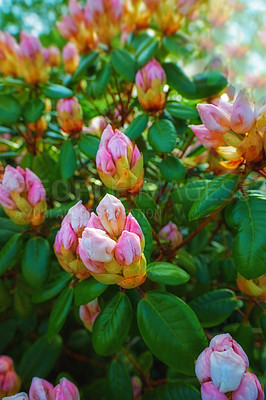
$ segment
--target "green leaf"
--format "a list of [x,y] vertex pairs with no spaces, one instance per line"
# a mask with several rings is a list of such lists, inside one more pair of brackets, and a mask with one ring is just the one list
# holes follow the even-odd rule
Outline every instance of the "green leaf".
[[52,281],[48,282],[43,286],[41,290],[37,290],[33,295],[32,299],[33,303],[41,303],[46,301],[54,297],[61,292],[64,287],[69,283],[72,278],[72,277],[69,273],[63,272],[61,272],[55,276],[52,277],[54,278]]
[[5,280],[0,280],[0,313],[4,312],[6,310],[11,307],[12,303],[12,298],[6,285],[4,281]]
[[0,252],[0,276],[2,275],[11,267],[17,262],[20,257],[20,252],[22,248],[23,243],[23,239],[21,233],[17,233],[9,239],[7,243],[3,246]]
[[33,377],[45,378],[49,373],[52,369],[56,362],[62,350],[63,344],[62,338],[60,336],[56,336],[52,342],[49,342],[46,336],[42,336],[29,347],[28,347],[23,355],[20,363],[18,369],[18,374],[22,379],[25,385],[29,386]]
[[111,363],[107,375],[107,380],[106,395],[108,400],[133,400],[133,392],[131,380],[128,372],[120,360],[114,359]]
[[86,134],[82,134],[81,137],[78,142],[78,146],[79,150],[83,153],[88,157],[94,159],[96,158],[96,156],[98,149],[100,141],[98,137],[92,135]]
[[172,102],[167,102],[166,106],[166,110],[174,117],[179,119],[183,119],[185,120],[190,119],[194,119],[198,118],[199,115],[197,110],[195,108],[178,103],[174,101],[170,101]]
[[242,301],[237,299],[234,292],[230,290],[226,289],[219,289],[207,293],[192,301],[189,305],[194,311],[198,317],[203,327],[211,327],[216,326],[224,322],[232,313],[236,308],[241,308],[243,304]]
[[[14,223],[11,219],[3,217],[0,217],[0,242],[3,243],[4,243],[9,239],[16,233],[20,233],[28,229],[28,225],[18,225]],[[1,266],[0,269],[1,271]]]
[[220,92],[227,86],[227,79],[224,75],[217,71],[209,71],[197,75],[193,77],[194,83],[195,83],[196,91],[195,96],[192,98],[199,99],[212,96],[219,93]]
[[148,193],[141,191],[137,196],[135,199],[135,201],[137,205],[140,209],[149,213],[157,210],[157,205],[155,201]]
[[49,274],[50,260],[50,247],[48,241],[42,237],[39,236],[35,238],[31,238],[27,243],[22,257],[22,272],[25,279],[30,286],[34,287],[41,288],[46,281]]
[[168,383],[168,384],[161,386],[154,389],[146,392],[143,397],[143,400],[201,400],[201,395],[197,389],[190,385],[175,383]]
[[94,323],[92,335],[92,344],[97,354],[104,355],[111,355],[119,350],[127,336],[132,322],[132,307],[129,299],[123,292],[119,292],[106,304]]
[[181,268],[176,265],[166,262],[154,262],[147,265],[147,277],[151,280],[155,282],[162,283],[168,285],[181,285],[187,282],[191,277]]
[[144,46],[140,46],[142,47],[136,52],[136,57],[138,65],[139,68],[143,67],[155,54],[157,51],[159,47],[159,43],[158,39],[152,37],[150,40],[144,43]]
[[166,73],[167,78],[167,82],[170,87],[174,89],[182,95],[186,97],[195,94],[196,88],[194,83],[184,72],[178,65],[171,63],[163,63],[162,66]]
[[63,179],[70,179],[74,174],[76,167],[76,153],[70,140],[66,140],[68,141],[65,141],[61,148],[59,160],[60,166],[61,175]]
[[190,38],[187,36],[179,32],[179,33],[176,34],[171,36],[164,36],[164,37],[162,41],[163,45],[168,52],[179,55],[186,55],[192,53],[194,49],[193,45],[190,42]]
[[74,291],[72,287],[68,286],[61,292],[60,296],[59,296],[56,301],[49,317],[48,328],[48,337],[51,342],[54,338],[60,331],[64,324],[67,317],[72,304]]
[[266,273],[266,243],[265,239],[266,231],[266,198],[255,193],[244,197],[240,200],[231,208],[230,219],[226,215],[228,223],[233,227],[238,229],[233,244],[233,259],[239,273],[247,279],[254,279]]
[[176,144],[176,137],[177,137],[175,128],[172,122],[165,119],[161,119],[153,123],[153,124],[149,130],[148,135],[148,140],[154,150],[158,152],[158,153],[171,152],[174,148]]
[[210,214],[224,204],[230,197],[234,191],[238,183],[238,175],[229,174],[225,174],[217,177],[210,182],[200,193],[200,199],[194,202],[190,210],[189,215],[189,220],[194,220],[205,217]]
[[139,302],[137,312],[137,319],[140,332],[143,339],[148,347],[155,356],[167,365],[185,374],[191,375],[195,375],[195,362],[199,354],[207,345],[207,341],[200,323],[191,308],[183,301],[177,297],[169,293],[159,292],[147,292],[145,297]]
[[99,55],[99,53],[98,51],[94,51],[89,54],[83,57],[80,62],[78,67],[70,79],[70,81],[69,83],[77,82],[81,80],[86,73],[87,68],[93,64],[95,62]]
[[23,116],[26,122],[34,122],[38,121],[41,117],[45,108],[45,104],[43,100],[41,99],[37,99],[35,100],[28,101],[24,104],[23,109]]
[[171,181],[169,182],[176,181],[183,181],[186,175],[186,168],[183,163],[180,159],[171,155],[163,159],[159,166],[160,170],[161,173],[165,181]]
[[148,123],[149,118],[148,117],[146,114],[140,114],[142,115],[138,115],[131,123],[126,130],[125,134],[132,140],[136,140],[142,133],[146,128]]
[[145,238],[145,243],[144,254],[147,260],[148,262],[151,256],[153,245],[153,239],[152,232],[150,224],[148,220],[141,210],[136,209],[132,209],[131,212],[132,214],[137,220],[140,225]]
[[264,313],[263,311],[260,316],[260,324],[265,340],[266,338],[266,309]]
[[46,84],[42,89],[42,92],[46,97],[54,99],[58,99],[72,97],[74,94],[72,90],[64,86],[56,84],[48,83],[50,84]]
[[105,92],[110,79],[111,73],[111,68],[110,64],[107,64],[101,68],[95,79],[92,83],[92,88],[95,98],[98,98],[102,96]]
[[14,96],[10,95],[1,95],[0,98],[0,123],[7,124],[11,124],[15,123],[19,120],[21,113],[21,107],[18,101]]
[[99,282],[94,279],[95,278],[90,277],[90,279],[84,280],[75,285],[74,289],[75,303],[78,306],[80,306],[88,303],[100,296],[103,292],[107,289],[108,285]]
[[0,338],[0,353],[3,354],[3,352],[9,343],[11,342],[15,335],[17,327],[17,323],[15,319],[9,319],[0,324],[0,329],[1,333]]
[[191,276],[195,277],[196,275],[197,269],[193,258],[191,254],[187,252],[184,248],[180,248],[178,251],[176,261],[178,265],[179,265],[187,271]]
[[127,81],[132,82],[134,82],[137,68],[136,66],[136,62],[134,58],[130,53],[123,49],[116,49],[118,50],[113,50],[111,53],[111,61],[114,68],[117,73],[123,78]]

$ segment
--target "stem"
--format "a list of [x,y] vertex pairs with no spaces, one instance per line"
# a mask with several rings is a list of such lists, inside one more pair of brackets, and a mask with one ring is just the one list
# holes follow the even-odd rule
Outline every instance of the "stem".
[[255,303],[252,298],[250,298],[247,304],[247,305],[244,316],[243,317],[243,324],[247,324],[248,322],[249,317],[251,312],[255,305]]
[[126,356],[130,362],[131,362],[142,378],[147,384],[148,386],[149,384],[149,379],[148,377],[137,362],[136,361],[125,348],[122,347],[121,350]]
[[89,358],[85,356],[71,351],[66,349],[66,351],[65,349],[66,354],[75,359],[79,361],[80,361],[93,365],[97,367],[106,369],[107,367],[105,364]]

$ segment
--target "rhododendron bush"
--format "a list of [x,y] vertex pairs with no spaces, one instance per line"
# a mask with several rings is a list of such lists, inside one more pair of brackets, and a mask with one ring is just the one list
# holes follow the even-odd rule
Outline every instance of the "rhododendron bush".
[[[201,17],[207,13],[212,22],[223,23],[225,15],[216,13],[208,0],[88,0],[84,2],[69,0],[68,7],[55,24],[61,39],[44,46],[39,38],[21,30],[18,38],[5,31],[0,32],[0,398],[26,400],[77,400],[81,399],[142,400],[263,400],[266,380],[266,312],[266,208],[265,189],[266,167],[266,101],[254,95],[252,87],[234,88],[225,75],[211,66],[203,72],[189,73],[188,60],[198,61],[190,41],[190,26],[203,24]],[[234,7],[228,0],[226,11]]]

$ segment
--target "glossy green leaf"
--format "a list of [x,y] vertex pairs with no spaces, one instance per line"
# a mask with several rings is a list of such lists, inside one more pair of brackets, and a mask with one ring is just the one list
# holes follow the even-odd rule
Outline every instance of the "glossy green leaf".
[[75,303],[78,306],[80,306],[88,303],[100,296],[103,292],[107,289],[108,285],[101,283],[94,279],[95,278],[90,277],[90,279],[84,280],[75,285],[74,289]]
[[[0,242],[2,243],[6,243],[14,234],[23,232],[24,231],[28,229],[28,225],[18,225],[13,222],[10,218],[0,217]],[[1,271],[1,266],[0,269]]]
[[148,193],[141,191],[137,196],[135,200],[138,207],[145,212],[149,213],[148,214],[157,210],[157,205],[154,199]]
[[125,133],[131,140],[136,140],[142,133],[146,128],[148,123],[148,116],[145,114],[140,114],[134,119],[128,127]]
[[51,342],[54,338],[60,331],[64,324],[70,310],[72,304],[74,292],[72,287],[68,286],[61,292],[60,296],[59,296],[56,301],[49,317],[48,330],[48,337]]
[[185,55],[192,53],[194,49],[193,45],[192,45],[189,37],[184,34],[180,32],[177,33],[177,34],[169,36],[164,36],[162,42],[165,49],[171,53],[175,54],[180,55],[180,54]]
[[94,96],[97,98],[101,97],[105,92],[107,90],[107,86],[109,82],[111,75],[111,68],[110,64],[106,64],[106,65],[102,67],[97,75],[95,80],[92,83],[92,88]]
[[243,306],[242,301],[237,299],[233,291],[226,289],[219,289],[207,293],[192,301],[189,305],[194,311],[198,317],[203,327],[211,327],[216,326],[222,323],[227,320],[234,310]]
[[201,396],[198,390],[194,387],[190,385],[183,384],[177,383],[169,383],[149,391],[144,394],[143,400],[201,400]]
[[153,149],[159,153],[169,152],[173,150],[176,144],[176,138],[177,136],[175,128],[172,122],[168,120],[164,119],[159,120],[154,122],[150,129],[148,133],[148,140]]
[[1,333],[0,338],[0,353],[3,354],[3,352],[9,343],[11,342],[15,335],[17,327],[17,321],[14,319],[9,319],[0,324],[0,329]]
[[78,146],[79,150],[83,153],[88,157],[94,159],[96,158],[96,156],[98,149],[100,141],[98,137],[92,135],[84,134],[83,134],[79,140],[78,142]]
[[189,220],[194,220],[205,217],[210,214],[217,209],[227,201],[230,197],[234,191],[237,185],[238,181],[238,175],[229,174],[225,174],[217,177],[210,182],[200,194],[200,199],[194,202],[190,210],[189,215]]
[[163,63],[162,66],[166,73],[167,78],[167,82],[170,87],[174,89],[182,95],[183,95],[188,98],[188,95],[192,95],[195,94],[196,88],[194,83],[184,72],[179,66],[173,63]]
[[70,140],[66,140],[68,141],[65,141],[61,148],[60,152],[60,156],[59,160],[60,166],[61,175],[63,179],[70,179],[74,174],[76,167],[76,153]]
[[254,279],[266,273],[266,243],[265,239],[266,231],[266,198],[261,195],[254,193],[244,197],[233,206],[230,213],[230,217],[227,215],[228,224],[237,229],[233,245],[233,259],[239,273],[247,279]]
[[132,322],[132,307],[129,298],[124,294],[126,293],[119,292],[106,304],[94,323],[92,335],[92,343],[95,351],[98,354],[107,356],[112,354],[119,350],[127,336]]
[[72,90],[64,86],[56,84],[48,83],[50,84],[46,84],[42,89],[42,93],[47,97],[53,99],[58,99],[72,97],[74,94]]
[[195,371],[195,362],[198,356],[207,345],[207,341],[204,332],[198,319],[190,307],[183,301],[179,298],[169,293],[155,291],[146,293],[146,296],[138,303],[137,317],[139,329],[142,337],[148,347],[154,355],[167,365],[185,374],[194,375]]
[[121,77],[127,81],[132,82],[136,81],[135,80],[135,76],[137,71],[136,62],[134,58],[130,53],[123,49],[116,49],[118,50],[113,50],[111,53],[111,61],[113,66],[115,70]]
[[157,51],[159,47],[159,41],[156,39],[152,37],[149,42],[148,40],[136,53],[136,57],[138,65],[139,68],[143,67],[155,54]]
[[97,51],[93,51],[83,57],[80,62],[78,67],[70,79],[70,83],[80,81],[86,73],[87,68],[89,67],[95,62],[99,55],[99,52]]
[[212,96],[219,93],[220,92],[227,86],[227,79],[224,75],[217,71],[209,71],[197,75],[193,77],[194,83],[196,88],[196,92],[194,97],[192,98],[198,98],[198,99]]
[[199,117],[198,111],[195,108],[178,103],[174,101],[169,101],[171,102],[167,102],[166,106],[166,110],[174,117],[179,119],[183,119],[185,120],[190,119],[194,119]]
[[150,280],[168,285],[181,285],[187,282],[190,278],[187,272],[186,272],[181,268],[176,265],[166,262],[154,262],[147,265],[147,276]]
[[63,272],[62,272],[52,277],[54,278],[52,281],[48,282],[43,286],[41,290],[37,290],[33,295],[31,300],[35,303],[41,303],[46,301],[54,297],[61,292],[64,288],[70,281],[72,277],[69,273]]
[[132,209],[131,212],[132,214],[137,220],[140,225],[145,238],[145,244],[144,253],[147,260],[148,262],[151,256],[153,245],[153,239],[152,232],[150,224],[148,220],[141,210],[136,209]]
[[41,288],[46,281],[49,274],[50,268],[50,247],[48,241],[42,237],[38,236],[30,239],[27,243],[24,250],[22,258],[22,272],[25,279],[29,284],[33,287]]
[[26,122],[35,122],[39,120],[43,114],[43,112],[45,108],[45,104],[43,100],[41,99],[35,99],[37,100],[28,101],[24,104],[23,109],[23,116]]
[[183,181],[186,175],[186,168],[183,163],[179,158],[172,156],[167,156],[167,157],[163,159],[159,166],[160,170],[161,173],[165,181],[171,181],[169,182],[175,181],[179,181],[177,182]]
[[22,248],[23,242],[22,234],[18,233],[14,235],[8,240],[8,241],[2,248],[0,252],[0,276],[2,275],[20,259],[20,253]]
[[107,375],[106,389],[107,399],[110,400],[133,400],[133,392],[131,380],[128,372],[121,361],[114,359],[111,363]]
[[49,342],[46,336],[42,336],[37,340],[29,347],[28,347],[23,355],[20,363],[18,369],[18,374],[22,379],[25,385],[30,385],[32,378],[36,376],[40,378],[45,378],[49,373],[52,369],[56,362],[62,350],[63,342],[61,336],[56,336],[52,342]]
[[10,95],[1,95],[0,98],[0,123],[6,124],[10,124],[15,123],[19,120],[21,113],[21,107],[18,101],[14,96]]

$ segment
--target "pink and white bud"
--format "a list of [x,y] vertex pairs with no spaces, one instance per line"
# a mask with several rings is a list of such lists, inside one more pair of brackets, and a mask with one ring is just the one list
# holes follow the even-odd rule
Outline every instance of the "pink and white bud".
[[140,260],[142,251],[141,250],[141,245],[139,237],[134,233],[124,230],[116,246],[115,253],[116,260],[117,260],[119,264],[124,265],[130,265],[135,262]]
[[101,222],[103,226],[110,235],[115,236],[120,236],[125,227],[126,220],[126,216],[125,209],[123,205],[120,200],[110,194],[106,194],[104,198],[100,202],[96,210]]
[[101,309],[98,302],[98,299],[95,299],[87,304],[80,307],[79,312],[80,318],[87,330],[88,329],[91,333],[92,331],[94,322],[97,317],[101,311]]
[[141,379],[137,376],[133,376],[131,379],[131,380],[133,391],[134,400],[140,400],[141,398],[142,387],[142,383]]
[[223,134],[222,133],[218,133],[211,131],[205,127],[205,125],[201,124],[203,125],[189,125],[190,128],[193,132],[201,144],[208,149],[212,148],[216,148],[221,146],[225,143],[223,138]]
[[70,39],[71,37],[75,37],[78,33],[79,30],[78,27],[77,23],[71,18],[66,16],[63,16],[61,21],[57,22],[56,24],[57,28],[62,36],[63,37],[66,39]]
[[188,16],[192,14],[196,7],[199,2],[199,0],[178,0],[178,12],[181,14],[185,16]]
[[101,229],[101,230],[105,231],[105,230],[101,222],[99,217],[93,212],[92,211],[90,219],[87,226],[89,228]]
[[72,382],[65,378],[61,378],[63,379],[60,379],[60,383],[54,388],[54,395],[53,399],[56,400],[80,400],[79,392],[77,388]]
[[122,157],[127,158],[128,152],[128,147],[127,143],[121,135],[117,135],[116,132],[111,139],[110,139],[108,144],[107,147],[108,152],[112,155],[113,160],[116,161]]
[[76,133],[81,132],[83,125],[83,114],[82,109],[76,98],[72,97],[67,99],[60,99],[57,103],[57,117],[58,123],[61,129],[65,132],[71,135]]
[[159,81],[161,85],[164,85],[166,81],[166,76],[165,72],[157,60],[153,59],[152,59],[140,70],[138,71],[136,75],[136,80],[135,82],[138,88],[139,86],[145,93],[150,89],[153,87],[154,81]]
[[140,238],[140,241],[142,241],[144,237],[140,226],[137,220],[133,217],[131,213],[130,212],[126,218],[125,230],[135,234]]
[[[90,228],[86,228],[83,232],[81,242],[82,247],[90,260],[98,262],[110,262],[113,258],[116,245],[115,241],[111,239],[107,233],[99,229]],[[80,255],[82,259],[82,254],[80,254]],[[85,262],[84,263],[86,266]]]
[[232,400],[264,400],[265,396],[261,386],[260,383],[255,375],[249,372],[246,372],[243,377],[239,386],[236,391],[235,390],[232,394]]
[[175,245],[179,244],[182,240],[182,235],[179,231],[177,227],[174,223],[170,221],[170,222],[159,231],[159,237],[162,239],[170,241],[173,245]]
[[132,168],[133,168],[141,158],[142,156],[136,144],[134,147],[134,149],[132,154],[131,167]]
[[250,130],[253,125],[255,121],[255,113],[254,109],[251,105],[245,92],[240,91],[233,105],[230,123],[232,130],[237,133],[242,133],[242,134],[246,133]]
[[54,390],[53,385],[49,382],[47,380],[36,377],[34,377],[31,384],[29,392],[29,400],[53,400],[55,399],[54,394]]
[[111,155],[106,149],[105,147],[100,144],[98,151],[97,150],[96,161],[97,169],[101,170],[103,173],[112,176],[114,176],[116,172],[116,168]]
[[22,31],[21,34],[20,46],[20,50],[19,52],[21,57],[33,61],[35,61],[37,56],[38,57],[41,53],[42,55],[42,46],[38,38],[37,38],[33,36],[29,35]]
[[62,54],[65,69],[68,74],[73,74],[79,65],[80,59],[79,53],[77,47],[74,43],[70,42],[64,46]]
[[24,393],[19,393],[13,396],[5,397],[1,400],[29,400],[29,399],[27,394],[23,392]]
[[1,184],[0,185],[0,203],[3,207],[11,210],[15,210],[16,209],[16,205],[12,199],[10,193],[10,192],[6,187]]
[[47,64],[51,67],[58,67],[60,64],[61,58],[59,49],[55,46],[52,45],[47,48],[43,49],[43,53],[45,62]]
[[26,168],[25,178],[25,182],[27,190],[28,190],[28,202],[34,206],[46,198],[46,192],[43,186],[41,181],[37,175],[30,170],[30,169]]
[[63,221],[60,229],[57,233],[55,241],[55,248],[57,253],[60,254],[62,253],[61,247],[74,253],[76,250],[78,244],[78,240],[76,235],[72,228],[70,223],[66,220],[66,216]]
[[106,119],[102,116],[98,116],[91,119],[89,125],[86,129],[84,133],[87,133],[99,136],[101,137],[102,134],[107,125]]
[[81,22],[83,19],[83,14],[84,14],[81,6],[77,0],[69,0],[68,7],[69,12],[72,18],[77,22]]
[[68,212],[66,217],[70,224],[73,230],[77,236],[81,237],[81,235],[83,231],[88,225],[88,224],[90,217],[90,213],[82,203],[80,200],[77,204],[70,208]]
[[225,133],[229,131],[230,129],[230,117],[222,110],[212,104],[198,104],[197,109],[200,115],[202,121],[206,128],[211,131],[217,133]]
[[25,188],[25,181],[24,177],[19,171],[19,170],[9,165],[7,165],[5,169],[5,171],[2,182],[2,185],[11,192],[11,191],[15,191],[19,193],[23,192]]
[[201,389],[201,394],[202,400],[228,400],[228,397],[223,393],[222,393],[217,389],[212,381],[210,381],[202,384]]

